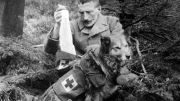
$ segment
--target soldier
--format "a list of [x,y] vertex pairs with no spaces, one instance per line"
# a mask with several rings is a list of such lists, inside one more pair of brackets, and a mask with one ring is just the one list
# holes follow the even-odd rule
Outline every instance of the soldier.
[[[84,55],[86,52],[86,47],[92,45],[97,44],[101,44],[100,40],[102,35],[103,36],[114,36],[123,34],[124,30],[123,31],[122,26],[119,22],[118,18],[110,16],[105,16],[101,14],[101,4],[100,0],[79,0],[78,9],[79,14],[79,18],[70,22],[70,25],[73,38],[73,43],[75,47],[77,56],[78,55]],[[67,73],[63,76],[41,96],[40,101],[43,101],[49,99],[49,101],[68,101],[73,100],[73,101],[79,98],[79,97],[83,99],[82,95],[85,91],[86,87],[83,85],[87,85],[85,79],[86,81],[86,77],[82,70],[79,68],[74,69],[69,71],[70,68],[66,68],[62,70],[60,70],[62,74]],[[56,56],[56,66],[59,66],[60,61],[62,60],[66,60],[70,61],[76,58],[75,57],[74,55],[63,52],[59,46],[59,38],[62,36],[59,36],[59,31],[61,24],[62,14],[62,10],[63,10],[67,9],[63,6],[59,6],[56,10],[54,14],[54,17],[56,22],[54,26],[49,33],[45,45],[45,52],[52,54]],[[97,82],[98,84],[98,88],[102,84],[104,84],[104,79],[102,79],[100,75],[98,79],[96,75],[94,76],[93,77],[92,82],[97,78],[95,82],[95,86]],[[88,97],[86,95],[86,101]]]
[[[105,16],[101,14],[101,4],[100,0],[79,0],[78,8],[79,14],[79,18],[70,22],[71,30],[73,38],[73,43],[75,47],[77,56],[78,55],[83,55],[86,51],[87,46],[95,44],[100,44],[100,36],[107,36],[111,35],[122,34],[124,30],[123,31],[122,26],[119,22],[118,18],[110,16]],[[56,66],[59,66],[60,61],[63,60],[70,60],[74,59],[74,56],[67,53],[63,52],[59,46],[59,37],[59,29],[61,25],[62,10],[63,10],[67,9],[63,6],[59,6],[56,10],[54,14],[54,17],[56,22],[54,26],[50,32],[49,31],[49,35],[45,44],[45,52],[56,55]]]

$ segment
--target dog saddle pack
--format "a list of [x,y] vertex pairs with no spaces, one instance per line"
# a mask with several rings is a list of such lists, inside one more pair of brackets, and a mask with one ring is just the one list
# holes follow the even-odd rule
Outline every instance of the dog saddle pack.
[[55,93],[61,101],[71,101],[81,94],[85,91],[85,77],[82,70],[80,69],[74,68],[72,69],[60,78],[59,79],[56,83],[52,84],[54,85],[52,86]]
[[59,79],[56,83],[52,86],[55,93],[58,97],[60,99],[63,101],[66,101],[73,100],[88,89],[89,84],[92,85],[97,88],[103,86],[105,83],[105,75],[104,77],[102,70],[101,72],[98,66],[95,61],[91,56],[90,54],[85,54],[81,59],[80,65],[76,66],[60,78]]
[[99,87],[103,87],[101,86],[105,85],[106,81],[105,74],[104,76],[103,70],[102,72],[100,65],[96,62],[98,61],[94,59],[92,55],[93,55],[92,52],[88,52],[90,53],[85,54],[82,58],[80,63],[82,71],[84,72],[85,76],[90,82],[94,87],[98,88]]

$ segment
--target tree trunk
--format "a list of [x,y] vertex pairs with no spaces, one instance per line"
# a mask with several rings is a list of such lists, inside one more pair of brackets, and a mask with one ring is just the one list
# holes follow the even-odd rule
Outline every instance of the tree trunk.
[[5,9],[0,9],[0,18],[1,22],[0,31],[3,36],[18,36],[23,34],[23,26],[24,12],[24,8],[25,0],[0,0],[0,8],[4,8]]
[[5,0],[0,0],[0,35],[2,32],[2,18],[4,10],[5,4]]

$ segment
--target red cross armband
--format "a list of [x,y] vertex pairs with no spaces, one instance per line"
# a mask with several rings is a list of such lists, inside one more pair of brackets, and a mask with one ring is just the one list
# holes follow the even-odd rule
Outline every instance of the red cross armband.
[[82,71],[83,70],[77,69],[72,69],[60,78],[59,79],[56,83],[53,84],[53,89],[54,91],[60,100],[61,99],[63,101],[70,101],[74,99],[79,95],[83,93],[85,90],[85,77]]

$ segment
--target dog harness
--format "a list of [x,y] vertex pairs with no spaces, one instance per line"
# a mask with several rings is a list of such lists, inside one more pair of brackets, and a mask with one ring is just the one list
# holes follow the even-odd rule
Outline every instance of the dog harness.
[[113,72],[116,69],[111,69],[104,63],[102,61],[99,57],[96,57],[92,50],[91,52],[86,53],[81,59],[80,63],[74,64],[73,68],[59,79],[53,86],[53,89],[56,95],[63,101],[67,101],[75,99],[78,96],[84,92],[88,90],[91,90],[91,87],[93,87],[96,89],[98,89],[102,87],[106,84],[107,76],[109,76],[108,79],[109,77],[108,81],[113,82],[114,82],[112,77],[114,77]]

